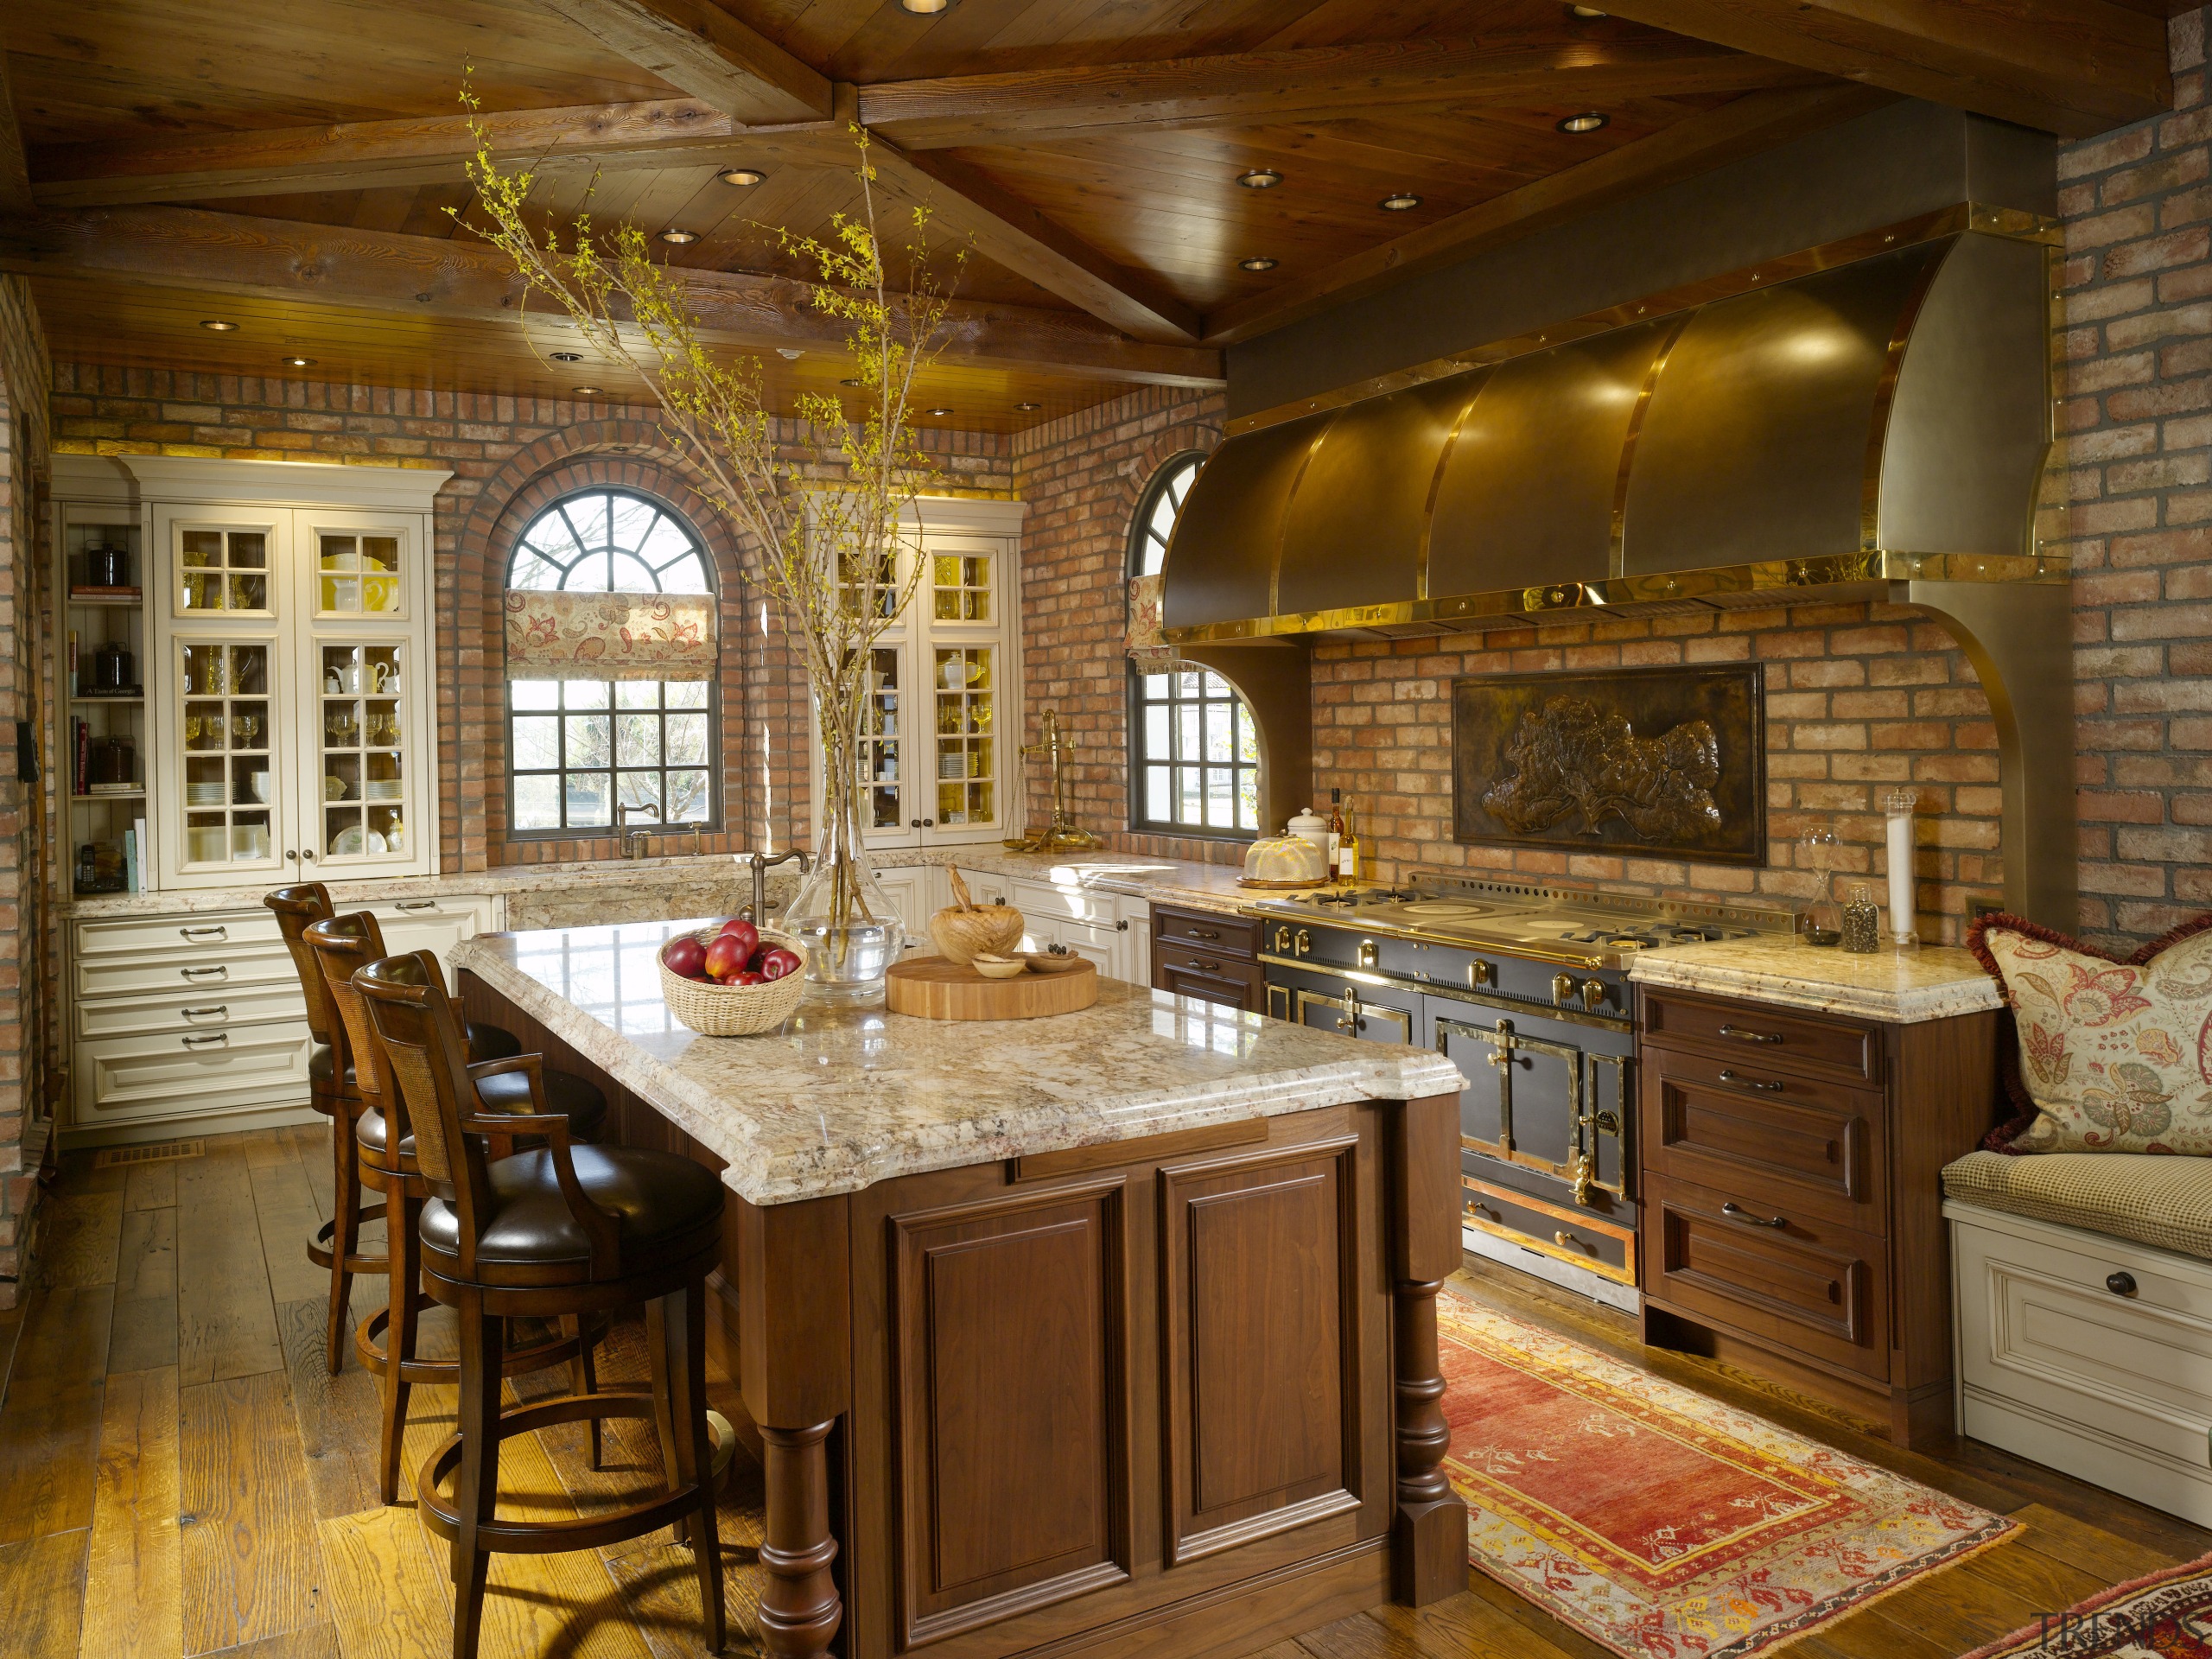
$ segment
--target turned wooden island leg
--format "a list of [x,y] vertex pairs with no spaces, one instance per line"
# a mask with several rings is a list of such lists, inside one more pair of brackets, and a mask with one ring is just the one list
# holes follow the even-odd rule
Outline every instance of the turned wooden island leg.
[[1404,1103],[1398,1109],[1393,1138],[1395,1436],[1396,1449],[1396,1513],[1394,1527],[1395,1596],[1402,1603],[1416,1606],[1459,1592],[1467,1584],[1466,1504],[1452,1488],[1443,1462],[1452,1439],[1444,1410],[1435,1300],[1443,1281],[1460,1264],[1459,1141],[1456,1096],[1432,1096]]
[[760,1560],[768,1576],[759,1609],[763,1646],[772,1659],[817,1659],[828,1653],[846,1612],[836,1572],[841,1545],[832,1531],[829,1436],[851,1400],[850,1297],[847,1201],[841,1197],[766,1207],[738,1200],[737,1267],[740,1383],[742,1398],[763,1441],[766,1511]]

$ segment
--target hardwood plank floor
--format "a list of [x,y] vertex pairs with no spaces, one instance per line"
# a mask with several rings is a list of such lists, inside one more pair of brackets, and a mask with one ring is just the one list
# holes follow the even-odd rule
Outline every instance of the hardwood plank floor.
[[[207,1140],[204,1156],[96,1171],[84,1156],[67,1159],[24,1306],[0,1320],[0,1650],[60,1659],[443,1659],[451,1628],[446,1550],[422,1529],[413,1503],[412,1471],[453,1426],[452,1389],[416,1389],[400,1504],[376,1503],[377,1385],[349,1350],[340,1376],[327,1375],[321,1346],[327,1281],[305,1264],[304,1236],[330,1213],[328,1131],[311,1128]],[[2212,1549],[2212,1534],[1970,1441],[1923,1454],[1901,1451],[1829,1409],[1711,1362],[1641,1347],[1630,1321],[1520,1277],[1473,1263],[1461,1286],[1501,1309],[1968,1501],[2022,1519],[2024,1535],[1872,1605],[1788,1649],[1791,1659],[1945,1659],[2103,1587]],[[496,1559],[483,1659],[702,1659],[693,1561],[664,1532],[596,1552]],[[1605,1650],[1492,1580],[1472,1575],[1467,1592],[1421,1611],[1384,1605],[1266,1649],[1253,1659],[1605,1659]],[[559,1516],[610,1508],[658,1481],[658,1456],[648,1424],[609,1424],[604,1469],[591,1470],[579,1424],[517,1437],[502,1448],[502,1514]],[[757,1651],[759,1471],[741,1459],[721,1513],[732,1652]],[[602,1351],[599,1374],[611,1382],[646,1375],[641,1325],[620,1323]],[[565,1391],[564,1369],[512,1380],[510,1401]],[[425,1352],[451,1351],[451,1323],[442,1313],[425,1320]],[[356,1281],[356,1320],[385,1300],[382,1279]],[[731,1384],[715,1373],[709,1394],[728,1410]]]

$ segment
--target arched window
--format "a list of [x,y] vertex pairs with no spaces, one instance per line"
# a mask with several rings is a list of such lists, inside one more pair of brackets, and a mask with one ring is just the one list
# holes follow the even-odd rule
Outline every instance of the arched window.
[[[1133,664],[1129,665],[1130,823],[1133,830],[1249,839],[1259,826],[1259,755],[1257,734],[1249,710],[1228,681],[1214,671],[1193,663]],[[1205,457],[1194,452],[1173,458],[1156,474],[1141,499],[1129,531],[1128,574],[1133,578],[1160,575],[1174,524]]]
[[511,832],[522,836],[608,833],[646,824],[719,823],[715,782],[716,636],[710,563],[696,532],[668,505],[632,490],[591,489],[568,496],[541,512],[524,531],[511,557],[505,587]]

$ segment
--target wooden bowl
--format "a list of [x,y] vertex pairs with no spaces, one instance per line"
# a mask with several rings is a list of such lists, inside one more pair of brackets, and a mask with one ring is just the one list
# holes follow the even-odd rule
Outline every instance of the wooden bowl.
[[1085,959],[1072,954],[1053,954],[1043,952],[1024,953],[1023,959],[1030,969],[1037,972],[1050,975],[1071,972],[1083,966]]
[[1019,956],[1012,957],[980,953],[971,958],[969,965],[988,979],[1007,979],[1028,972],[1030,963]]
[[965,911],[956,906],[939,910],[930,918],[930,933],[940,953],[955,963],[966,965],[978,954],[1007,955],[1018,945],[1027,926],[1020,910],[1006,905],[982,905]]

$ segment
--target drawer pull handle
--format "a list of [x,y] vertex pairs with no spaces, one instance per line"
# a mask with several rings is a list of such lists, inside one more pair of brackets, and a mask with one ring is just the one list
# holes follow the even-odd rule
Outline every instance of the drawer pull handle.
[[1730,1068],[1722,1068],[1718,1074],[1719,1081],[1769,1093],[1778,1093],[1783,1091],[1784,1084],[1779,1081],[1764,1081],[1746,1077]]
[[228,1033],[201,1033],[185,1035],[181,1039],[183,1046],[194,1047],[209,1045],[227,1045]]
[[1761,1217],[1730,1201],[1723,1204],[1721,1212],[1723,1216],[1743,1224],[1773,1229],[1783,1229],[1788,1225],[1786,1218],[1782,1217]]
[[215,965],[180,969],[180,975],[188,979],[227,978],[227,966]]
[[433,910],[436,907],[436,901],[425,899],[397,901],[395,907],[399,910],[408,912],[416,912]]
[[1193,958],[1187,964],[1188,968],[1194,970],[1211,972],[1218,972],[1221,965],[1217,962],[1205,962]]
[[1189,937],[1215,941],[1220,938],[1219,931],[1213,929],[1192,927],[1188,930]]
[[180,929],[181,935],[187,939],[206,939],[226,940],[227,937],[227,927],[222,925],[186,926]]
[[219,1017],[227,1015],[227,1005],[211,1005],[207,1006],[181,1008],[180,1012],[182,1016],[188,1018]]
[[1725,1023],[1718,1027],[1718,1034],[1722,1037],[1765,1045],[1779,1045],[1784,1040],[1781,1033],[1756,1032]]
[[2132,1274],[2125,1271],[2115,1271],[2106,1278],[2106,1287],[2113,1294],[2125,1297],[2136,1295],[2138,1288],[2137,1283]]
[[1569,1231],[1560,1230],[1554,1232],[1554,1243],[1564,1249],[1586,1249],[1590,1248]]

